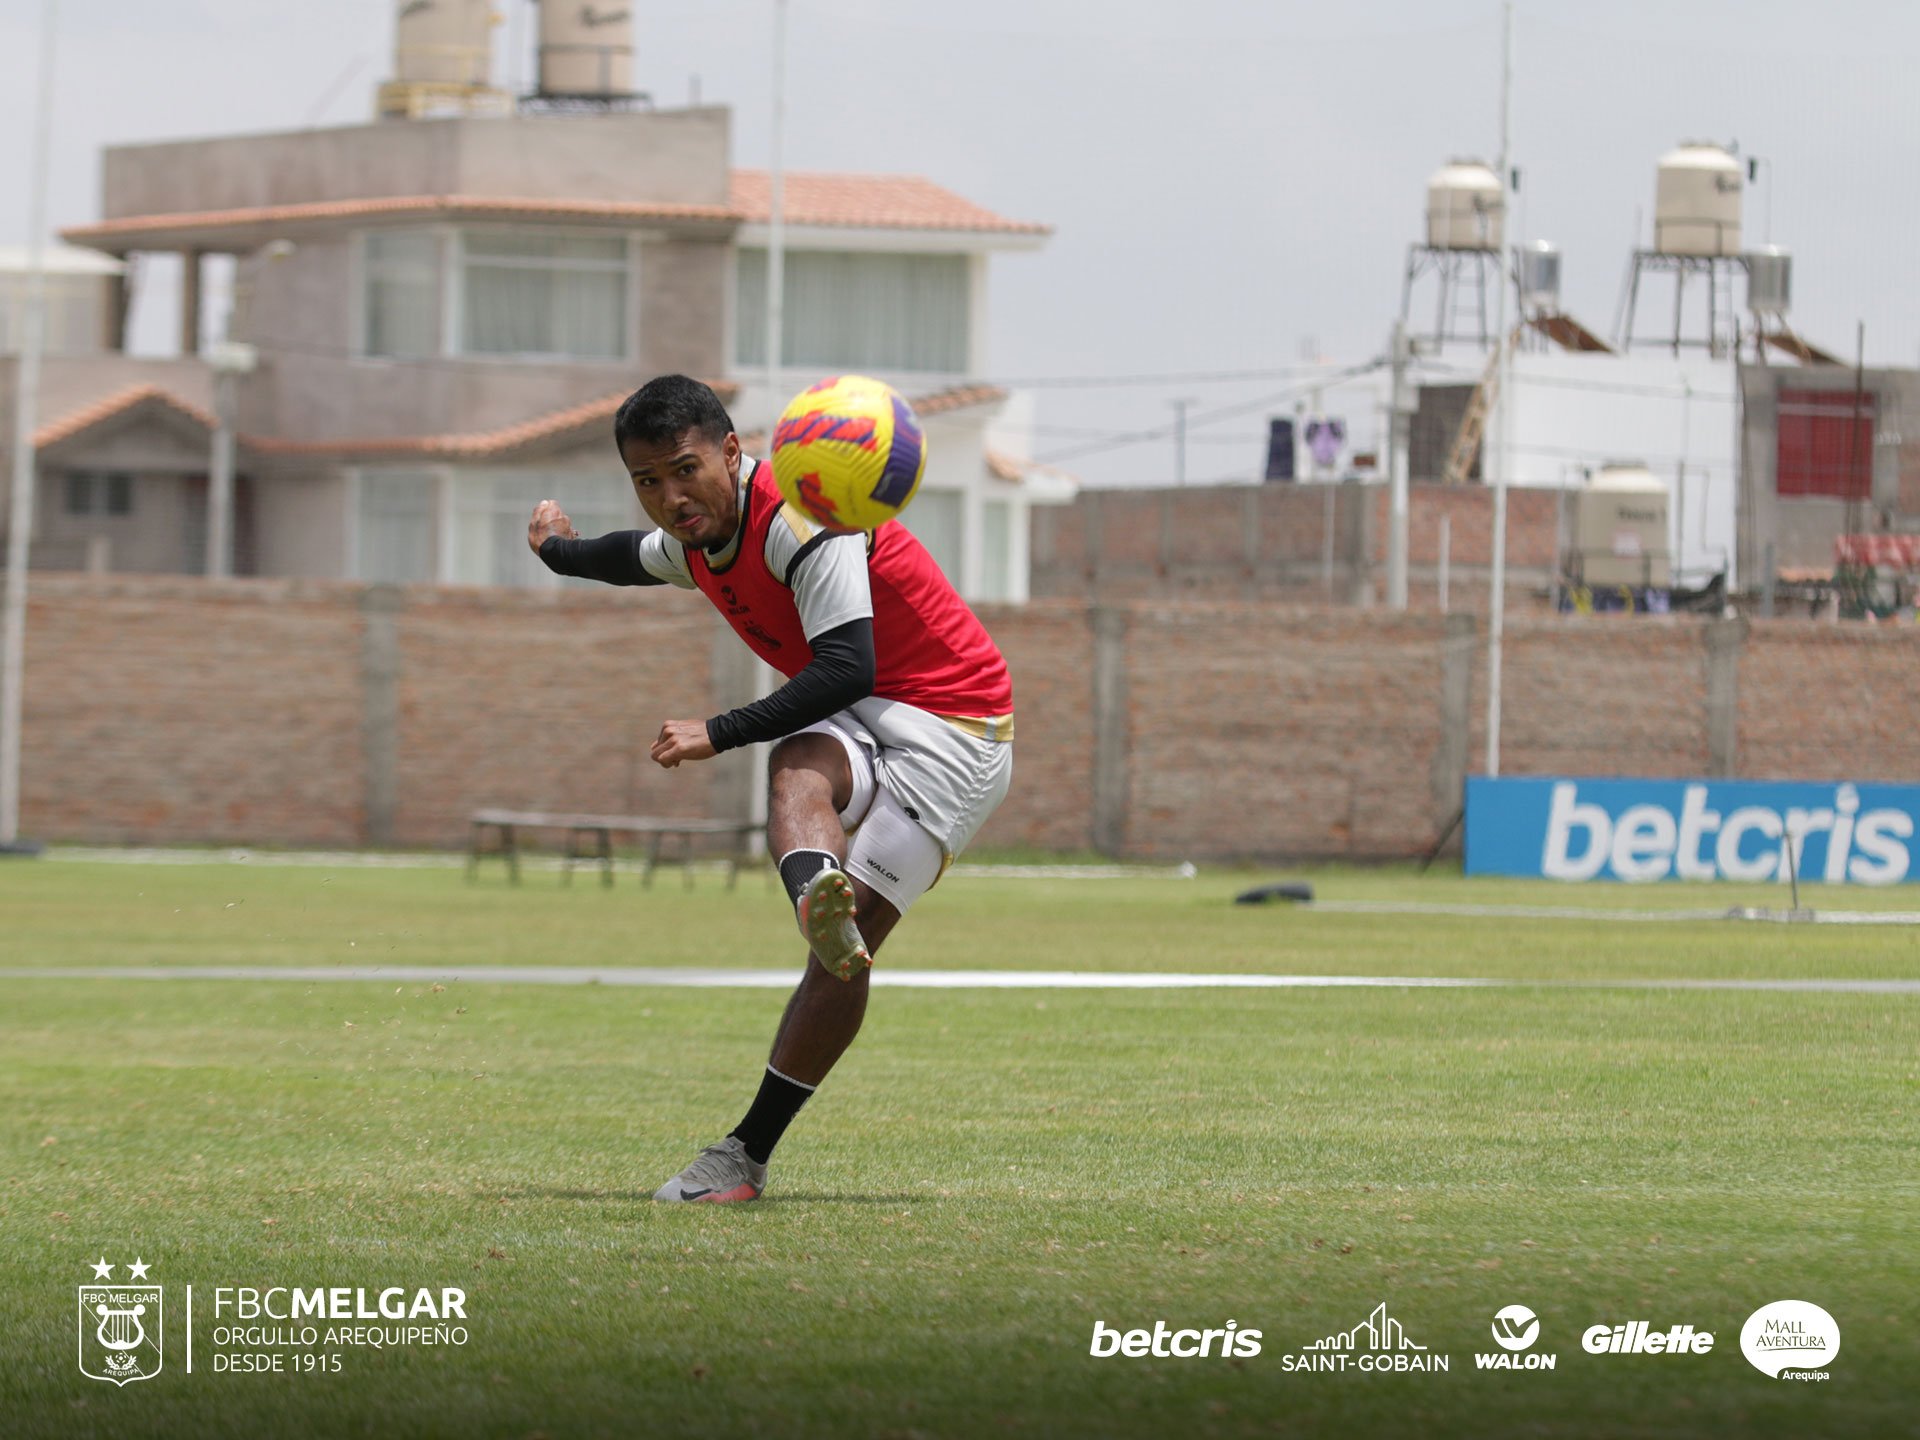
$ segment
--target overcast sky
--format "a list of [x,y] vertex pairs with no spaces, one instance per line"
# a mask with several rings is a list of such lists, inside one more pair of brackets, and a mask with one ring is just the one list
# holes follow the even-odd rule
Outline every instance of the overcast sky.
[[[1493,156],[1499,145],[1500,6],[1493,0],[1353,0],[1338,6],[1275,0],[997,0],[792,0],[787,162],[791,168],[921,173],[1003,213],[1057,227],[1044,251],[994,261],[991,360],[1000,378],[1069,380],[1132,374],[1183,376],[1147,386],[1046,388],[1037,447],[1093,481],[1141,482],[1169,474],[1172,446],[1162,438],[1087,453],[1103,433],[1166,426],[1174,397],[1246,412],[1194,427],[1188,472],[1195,480],[1257,472],[1265,413],[1284,413],[1303,356],[1357,362],[1381,351],[1397,307],[1407,244],[1420,236],[1425,179],[1451,155]],[[1796,329],[1850,357],[1856,320],[1865,320],[1870,364],[1920,361],[1920,290],[1912,276],[1920,213],[1919,4],[1522,0],[1517,6],[1516,161],[1524,171],[1517,239],[1548,238],[1564,248],[1566,306],[1596,330],[1611,331],[1636,221],[1648,236],[1656,159],[1682,137],[1731,141],[1771,162],[1747,197],[1747,235],[1793,249]],[[98,151],[110,143],[364,121],[390,61],[393,0],[60,0],[51,215],[54,227],[97,218]],[[772,0],[635,0],[636,82],[664,106],[700,98],[733,106],[735,163],[764,166],[769,156]],[[40,0],[6,0],[0,17],[0,244],[24,243]],[[528,0],[498,0],[503,73],[512,41],[532,33]],[[1220,371],[1262,371],[1255,380],[1218,381]]]

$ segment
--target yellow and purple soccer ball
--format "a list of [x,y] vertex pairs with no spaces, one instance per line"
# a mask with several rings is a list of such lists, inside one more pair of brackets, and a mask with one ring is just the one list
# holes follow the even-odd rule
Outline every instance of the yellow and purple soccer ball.
[[847,533],[873,530],[899,515],[916,493],[927,466],[924,431],[904,398],[884,382],[862,375],[843,375],[822,380],[796,396],[781,415],[773,435],[772,462],[776,483],[785,499],[827,530]]

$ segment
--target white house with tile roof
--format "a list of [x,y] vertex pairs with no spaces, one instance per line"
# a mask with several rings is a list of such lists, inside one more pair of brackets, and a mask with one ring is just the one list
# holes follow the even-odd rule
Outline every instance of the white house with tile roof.
[[970,598],[1024,600],[1029,506],[1064,489],[1022,463],[1021,404],[982,382],[991,255],[1045,243],[1045,226],[1004,218],[918,177],[789,174],[785,187],[786,345],[771,384],[763,348],[769,177],[728,166],[728,111],[698,110],[449,118],[110,148],[103,157],[102,218],[63,236],[108,258],[109,330],[121,336],[140,255],[173,251],[186,259],[178,358],[152,361],[116,353],[48,358],[36,444],[41,464],[35,565],[197,572],[202,568],[214,389],[198,317],[201,264],[210,254],[235,257],[237,338],[254,347],[258,365],[239,384],[234,572],[460,584],[560,584],[527,555],[522,534],[534,501],[555,495],[588,531],[643,523],[610,441],[618,401],[650,375],[677,370],[712,378],[745,432],[764,427],[788,395],[825,374],[854,369],[889,379],[915,402],[929,431],[929,475],[907,518]]

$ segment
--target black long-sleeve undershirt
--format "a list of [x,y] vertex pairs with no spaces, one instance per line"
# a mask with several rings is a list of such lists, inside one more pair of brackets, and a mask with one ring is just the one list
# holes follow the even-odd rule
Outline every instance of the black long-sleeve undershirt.
[[640,560],[640,543],[646,532],[637,530],[614,531],[593,539],[550,536],[539,546],[539,557],[551,570],[563,575],[596,580],[615,585],[658,585],[666,582],[645,569]]
[[[810,642],[813,657],[809,664],[772,694],[707,720],[707,731],[716,751],[726,751],[750,744],[779,739],[826,718],[871,695],[877,672],[871,618],[861,618],[822,633]],[[540,547],[539,558],[557,573],[619,585],[646,585],[666,583],[641,566],[639,544],[645,531],[617,531],[590,540],[549,536]]]
[[822,633],[810,642],[814,656],[807,666],[767,697],[710,719],[707,723],[708,736],[718,751],[780,738],[823,720],[872,694],[876,672],[872,620],[864,617]]

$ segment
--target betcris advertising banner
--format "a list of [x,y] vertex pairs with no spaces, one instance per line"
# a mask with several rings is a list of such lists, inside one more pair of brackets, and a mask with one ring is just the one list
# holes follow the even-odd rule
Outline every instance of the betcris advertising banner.
[[1466,797],[1466,874],[1623,881],[1687,880],[1788,881],[1791,868],[1804,881],[1885,885],[1913,880],[1912,847],[1920,812],[1920,786],[1838,783],[1528,777],[1506,778],[1468,777]]

